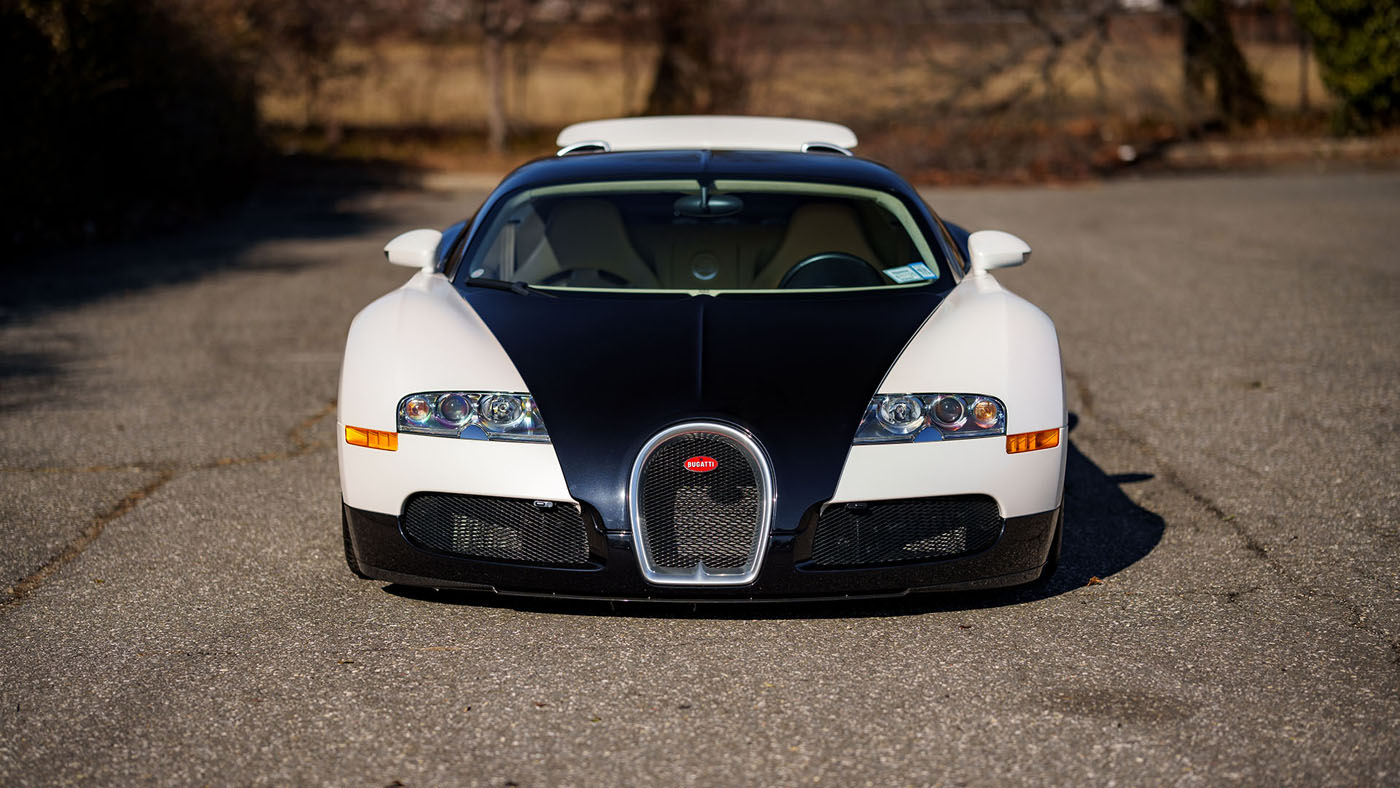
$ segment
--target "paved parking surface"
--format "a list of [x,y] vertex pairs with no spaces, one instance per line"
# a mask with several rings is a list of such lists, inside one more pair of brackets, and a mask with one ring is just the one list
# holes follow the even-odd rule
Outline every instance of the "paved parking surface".
[[842,604],[707,607],[549,603],[414,591],[354,580],[340,559],[333,403],[344,331],[356,309],[406,278],[377,252],[386,238],[412,226],[442,226],[470,212],[484,192],[468,181],[433,191],[361,190],[262,197],[238,215],[194,235],[75,254],[7,284],[0,298],[0,528],[0,764],[3,784],[692,785],[1394,783],[1400,780],[1400,440],[1400,173],[1183,178],[1058,189],[936,191],[927,195],[938,210],[970,226],[1011,229],[1036,248],[1032,262],[999,278],[1049,311],[1061,330],[1073,412],[1064,565],[1050,589]]

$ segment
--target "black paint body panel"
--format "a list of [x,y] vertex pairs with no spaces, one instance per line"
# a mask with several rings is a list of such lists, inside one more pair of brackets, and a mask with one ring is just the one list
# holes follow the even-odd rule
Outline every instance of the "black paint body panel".
[[803,517],[803,525],[797,532],[773,536],[759,577],[753,584],[739,587],[663,587],[648,584],[641,575],[630,534],[606,534],[594,527],[589,540],[595,562],[588,568],[562,569],[464,559],[424,550],[410,544],[401,533],[397,517],[347,507],[343,508],[360,569],[372,578],[409,585],[494,591],[501,593],[627,599],[734,601],[752,599],[786,599],[900,595],[912,591],[959,590],[1017,585],[1034,580],[1045,565],[1062,510],[1007,519],[1001,538],[990,548],[972,555],[926,563],[859,569],[813,569],[807,561],[816,508]]
[[942,277],[921,287],[833,293],[733,293],[718,295],[562,292],[531,294],[475,287],[456,275],[458,288],[506,351],[539,406],[573,498],[597,508],[609,530],[629,530],[626,495],[633,461],[645,442],[662,429],[683,422],[712,419],[750,432],[770,457],[777,496],[773,531],[792,532],[807,508],[832,496],[863,412],[900,352],[954,285],[952,270],[959,253],[947,244],[926,204],[900,176],[875,162],[840,155],[760,151],[645,151],[555,157],[528,163],[507,176],[482,207],[467,238],[449,255],[448,274],[476,251],[480,227],[489,225],[503,200],[521,190],[568,183],[653,179],[764,180],[842,184],[893,194],[904,203],[939,258]]
[[626,495],[634,459],[647,441],[664,428],[686,421],[714,420],[748,430],[769,455],[777,494],[773,531],[790,533],[808,507],[832,497],[860,419],[884,376],[909,339],[943,298],[940,291],[921,288],[800,296],[725,295],[721,296],[572,294],[551,298],[471,288],[466,297],[504,347],[538,404],[572,496],[597,508],[609,530],[629,530]]

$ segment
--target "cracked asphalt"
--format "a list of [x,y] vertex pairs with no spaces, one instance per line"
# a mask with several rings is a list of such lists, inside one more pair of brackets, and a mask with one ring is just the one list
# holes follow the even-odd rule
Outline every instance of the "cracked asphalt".
[[79,252],[12,277],[0,295],[0,524],[0,781],[7,785],[95,784],[580,785],[1394,784],[1400,781],[1400,501],[1396,460],[1400,358],[1400,172],[1171,178],[1063,188],[928,191],[933,206],[968,227],[1010,229],[1036,248],[1030,263],[999,278],[1050,312],[1061,332],[1073,415],[1063,567],[1048,589],[851,603],[709,607],[559,603],[416,591],[353,579],[340,556],[333,402],[344,332],[354,311],[408,275],[384,263],[378,247],[404,228],[445,225],[472,212],[490,182],[444,178],[435,189],[306,187],[261,196],[236,215],[183,236]]

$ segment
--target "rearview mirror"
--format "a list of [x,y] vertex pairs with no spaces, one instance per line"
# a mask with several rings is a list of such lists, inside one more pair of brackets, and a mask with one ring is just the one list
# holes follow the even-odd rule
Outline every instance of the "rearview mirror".
[[975,276],[984,274],[993,269],[1018,266],[1026,262],[1032,252],[1028,244],[1017,236],[1001,231],[985,230],[972,233],[968,239],[971,275]]
[[384,252],[389,262],[393,264],[423,269],[431,271],[434,266],[434,255],[442,237],[442,233],[434,229],[417,229],[402,234],[394,238],[385,245]]

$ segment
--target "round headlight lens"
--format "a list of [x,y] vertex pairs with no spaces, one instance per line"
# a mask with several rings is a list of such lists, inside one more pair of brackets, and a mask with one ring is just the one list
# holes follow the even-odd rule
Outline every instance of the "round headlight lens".
[[492,427],[503,428],[513,426],[523,417],[524,413],[522,405],[518,398],[507,395],[491,395],[482,398],[479,406],[482,420]]
[[956,429],[962,426],[966,420],[966,409],[960,398],[946,395],[938,398],[932,403],[932,416],[939,426],[949,429]]
[[884,427],[892,433],[903,435],[911,433],[923,426],[924,409],[922,404],[917,398],[909,396],[888,397],[881,402],[877,410],[877,416]]
[[452,426],[464,426],[471,416],[472,410],[470,402],[462,394],[446,394],[438,400],[437,406],[439,418],[445,423]]
[[974,422],[978,427],[986,429],[996,426],[1000,415],[998,406],[992,401],[985,399],[978,399],[971,408],[971,415]]
[[410,421],[416,424],[422,424],[426,422],[432,414],[432,406],[426,397],[420,396],[412,396],[404,404],[404,415]]

